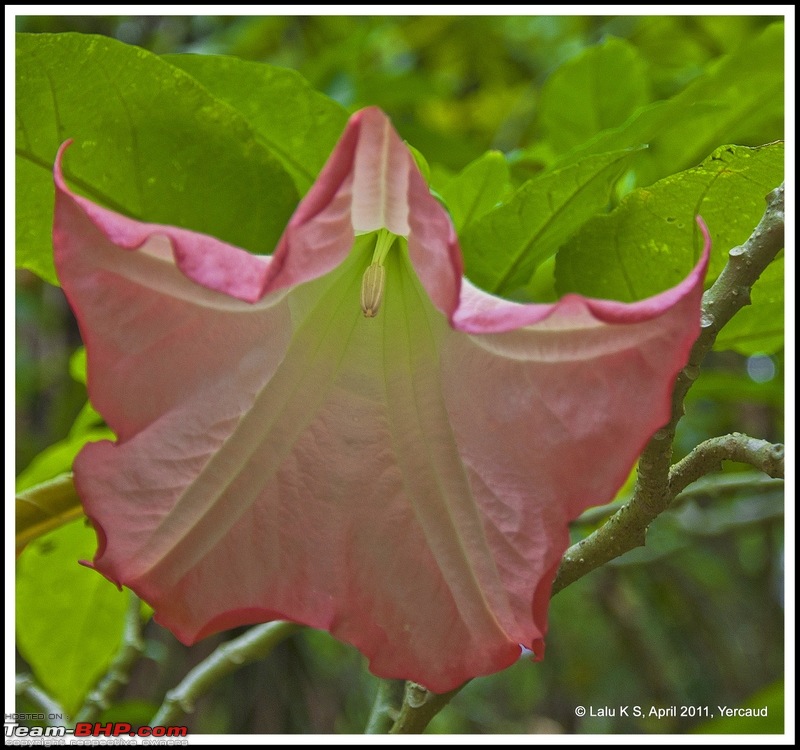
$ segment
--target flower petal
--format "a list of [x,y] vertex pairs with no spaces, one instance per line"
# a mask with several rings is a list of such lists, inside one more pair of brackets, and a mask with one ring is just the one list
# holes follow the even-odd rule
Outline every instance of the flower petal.
[[[122,441],[129,439],[191,396],[222,381],[230,385],[228,400],[237,401],[239,389],[253,389],[253,383],[274,369],[288,343],[287,312],[279,304],[279,294],[251,305],[241,299],[257,300],[270,259],[252,255],[212,238],[186,230],[136,222],[76,196],[67,189],[60,172],[60,154],[57,167],[54,239],[56,267],[65,292],[77,317],[89,355],[89,387],[93,403]],[[248,326],[235,322],[247,318]]]
[[275,252],[272,270],[264,291],[269,291],[313,279],[337,266],[352,248],[354,234],[385,228],[396,235],[408,238],[409,254],[422,283],[435,306],[447,315],[453,314],[458,302],[463,266],[455,232],[446,212],[431,194],[410,153],[401,140],[384,113],[375,107],[362,110],[353,116],[329,161],[293,216]]
[[[670,388],[699,329],[699,305],[706,255],[685,283],[633,306],[568,296],[554,305],[519,305],[488,296],[462,279],[457,241],[446,213],[431,196],[411,157],[383,114],[371,108],[355,115],[320,178],[294,215],[272,259],[264,259],[192,232],[128,220],[71,193],[56,168],[56,264],[87,344],[90,395],[120,440],[88,445],[75,462],[76,485],[101,541],[93,566],[116,583],[128,585],[154,606],[157,619],[187,643],[227,627],[280,618],[323,628],[362,650],[379,676],[413,679],[439,693],[507,666],[519,656],[521,644],[541,650],[552,577],[568,542],[567,523],[588,506],[609,501],[626,476],[647,438],[669,418]],[[356,234],[383,227],[407,237],[407,249],[393,249],[386,258],[385,294],[378,317],[364,318],[359,307],[361,276],[371,259],[371,239]]]

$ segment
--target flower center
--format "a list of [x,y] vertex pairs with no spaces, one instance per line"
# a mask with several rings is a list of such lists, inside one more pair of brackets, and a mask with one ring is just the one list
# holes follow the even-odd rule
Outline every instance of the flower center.
[[384,264],[387,254],[398,237],[384,228],[378,231],[377,239],[372,261],[365,271],[362,278],[361,295],[361,307],[365,317],[371,318],[376,316],[383,298],[386,276]]

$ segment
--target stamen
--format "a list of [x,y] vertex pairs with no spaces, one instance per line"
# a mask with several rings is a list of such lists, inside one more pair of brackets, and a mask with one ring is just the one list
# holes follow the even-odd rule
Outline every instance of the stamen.
[[385,269],[382,264],[373,262],[367,267],[362,278],[361,297],[361,307],[365,317],[371,318],[376,316],[381,303],[385,286]]

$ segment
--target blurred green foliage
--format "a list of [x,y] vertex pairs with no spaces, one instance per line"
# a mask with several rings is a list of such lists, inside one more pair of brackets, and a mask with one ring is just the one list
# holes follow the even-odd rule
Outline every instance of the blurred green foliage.
[[76,31],[105,34],[159,53],[174,51],[229,55],[295,69],[317,89],[343,104],[350,111],[373,103],[387,112],[402,135],[419,149],[458,170],[490,148],[508,151],[537,143],[552,125],[537,116],[545,82],[563,64],[607,38],[617,37],[628,41],[611,45],[622,52],[616,66],[636,57],[637,88],[626,100],[626,106],[609,114],[602,126],[620,125],[635,104],[667,98],[701,75],[712,61],[754,39],[775,17],[518,16],[378,17],[373,16],[279,17],[57,17],[39,16],[18,18],[17,31]]
[[[730,242],[741,241],[761,213],[763,190],[781,167],[776,148],[725,154],[729,161],[751,153],[770,165],[742,196],[719,185],[698,167],[695,183],[676,172],[696,167],[721,145],[758,147],[782,137],[782,30],[770,16],[434,17],[25,16],[17,18],[17,31],[99,34],[147,49],[154,76],[163,75],[171,104],[133,95],[137,126],[151,141],[167,189],[171,151],[186,144],[163,145],[147,106],[178,107],[208,106],[231,123],[231,139],[245,139],[283,189],[285,216],[321,166],[349,110],[378,104],[430,164],[431,183],[447,202],[462,233],[467,261],[485,226],[518,232],[518,246],[552,235],[550,246],[514,277],[516,246],[506,248],[512,270],[486,267],[484,283],[503,292],[545,299],[555,295],[555,280],[585,274],[579,286],[609,279],[586,236],[623,219],[651,185],[656,196],[678,191],[690,225],[695,187],[709,202],[743,201],[741,223],[720,228],[719,266]],[[713,491],[657,519],[646,547],[575,583],[553,600],[547,658],[535,665],[525,658],[501,674],[473,681],[433,722],[429,731],[455,733],[625,733],[750,732],[744,724],[701,717],[578,717],[575,706],[735,706],[770,705],[761,733],[783,731],[783,539],[779,496],[755,487],[734,493]],[[357,651],[320,632],[295,635],[265,660],[242,669],[201,700],[187,722],[193,732],[362,733],[377,686]],[[66,469],[82,441],[104,433],[87,401],[78,358],[69,377],[68,361],[81,340],[60,292],[26,271],[17,272],[17,467],[24,486]],[[712,353],[688,400],[675,451],[682,456],[704,438],[736,430],[772,440],[781,440],[783,381],[782,330],[774,324],[783,305],[782,266],[775,264],[753,291],[754,307],[741,312],[719,339],[730,350]],[[189,650],[153,624],[147,629],[148,649],[121,698],[100,719],[145,722],[171,687],[229,634],[214,636]],[[553,254],[586,219],[565,223],[541,212],[556,192],[571,192],[553,176],[568,174],[576,186],[590,156],[633,148],[623,181],[599,180],[594,210],[618,209],[585,224],[554,263]],[[120,638],[112,625],[80,672],[85,684],[34,657],[21,638],[22,664],[72,706]],[[76,524],[42,538],[21,567],[30,593],[24,606],[36,607],[36,565],[54,550],[65,559],[87,556],[84,528]],[[169,217],[171,223],[240,234],[245,245],[260,231],[237,220],[223,227],[230,205],[209,216],[202,204],[194,216]],[[31,140],[39,160],[40,206],[51,200],[47,171],[60,134],[44,133]],[[111,586],[77,566],[62,566],[64,579],[50,583],[65,592],[78,592],[89,577],[116,595]],[[88,183],[121,180],[112,158],[98,151],[88,162]],[[225,68],[173,53],[235,55]],[[93,116],[91,97],[103,95],[90,87],[78,130]],[[252,198],[232,189],[228,197],[252,214]],[[268,250],[278,219],[250,249]],[[241,61],[259,61],[295,70],[285,75]],[[218,179],[231,183],[239,168],[220,164]],[[646,269],[637,271],[654,289],[675,281],[650,278]],[[175,86],[175,66],[192,75]],[[56,77],[69,61],[50,60]],[[152,193],[152,210],[170,209]],[[47,625],[47,612],[29,615]],[[291,149],[279,139],[293,133]],[[739,161],[723,171],[741,173]]]

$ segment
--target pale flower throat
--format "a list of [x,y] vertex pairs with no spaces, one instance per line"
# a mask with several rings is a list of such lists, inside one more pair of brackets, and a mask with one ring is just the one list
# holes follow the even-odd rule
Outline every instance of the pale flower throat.
[[361,290],[361,307],[365,317],[371,318],[377,315],[383,296],[386,277],[384,262],[389,251],[398,237],[384,228],[377,232],[377,239],[372,261],[363,274]]

